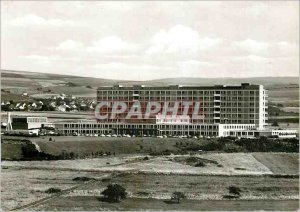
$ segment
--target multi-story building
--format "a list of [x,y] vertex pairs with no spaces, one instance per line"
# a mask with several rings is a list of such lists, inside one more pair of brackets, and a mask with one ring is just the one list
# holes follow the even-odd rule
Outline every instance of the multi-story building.
[[[225,136],[254,136],[254,129],[259,130],[263,130],[266,125],[267,115],[267,100],[268,96],[267,92],[262,85],[251,85],[246,82],[238,86],[228,86],[224,85],[208,86],[185,86],[173,85],[161,87],[147,86],[107,86],[99,87],[97,91],[97,100],[100,106],[98,111],[102,118],[93,123],[68,123],[60,124],[60,130],[66,134],[71,134],[75,132],[86,134],[102,133],[148,135],[160,135]],[[152,106],[156,107],[155,113],[147,113]],[[137,111],[141,114],[136,113],[132,116],[127,115],[133,111]],[[118,106],[127,106],[121,110]],[[135,107],[139,107],[138,111]]]

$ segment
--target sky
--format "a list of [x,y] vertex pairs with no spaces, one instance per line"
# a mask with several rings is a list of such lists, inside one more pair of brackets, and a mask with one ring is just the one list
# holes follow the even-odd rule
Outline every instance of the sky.
[[1,69],[28,71],[93,77],[124,80],[149,80],[163,78],[175,78],[188,77],[203,78],[228,77],[299,76],[299,1],[160,1],[19,1],[1,1]]

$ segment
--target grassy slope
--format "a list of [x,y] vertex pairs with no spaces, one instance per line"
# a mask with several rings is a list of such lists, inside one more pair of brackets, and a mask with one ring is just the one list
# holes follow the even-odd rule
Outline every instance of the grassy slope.
[[[299,187],[297,178],[293,179],[264,177],[242,177],[238,176],[232,177],[211,176],[164,175],[150,174],[122,174],[113,178],[108,182],[99,181],[78,190],[76,189],[68,195],[61,198],[54,199],[47,203],[33,209],[40,210],[52,210],[56,208],[60,210],[151,210],[231,210],[289,210],[298,208],[297,200],[271,200],[272,198],[279,199],[288,199],[292,196],[297,196]],[[99,193],[110,183],[117,183],[125,187],[129,194],[129,198],[124,200],[120,203],[109,203],[99,200]],[[223,199],[223,195],[228,194],[228,186],[232,185],[240,187],[242,191],[241,199],[247,199],[247,201],[239,200],[229,201]],[[185,193],[188,199],[182,200],[180,204],[167,204],[164,200],[169,199],[172,192],[181,191]],[[248,199],[256,199],[250,201]]]
[[[87,85],[92,86],[92,90],[99,86],[103,86],[116,84],[120,83],[126,85],[138,84],[155,85],[181,84],[188,85],[203,85],[226,84],[239,84],[242,82],[248,82],[254,84],[263,84],[267,86],[267,88],[275,89],[284,85],[284,87],[292,86],[293,87],[298,87],[298,77],[270,77],[248,78],[180,78],[164,79],[145,81],[137,82],[139,81],[121,81],[105,79],[73,76],[42,73],[15,71],[2,70],[2,87],[9,87],[18,85],[23,90],[30,90],[30,92],[43,85],[45,81],[54,83],[59,85],[58,81],[66,83],[74,83],[77,87],[85,89]],[[80,91],[84,93],[80,93],[78,89],[73,92],[67,85],[62,86],[54,86],[46,87],[47,89],[51,89],[55,92],[63,92],[67,93],[69,92],[75,94],[79,92],[78,94],[84,94],[88,93],[88,90]]]
[[1,146],[1,158],[3,159],[7,159],[18,160],[22,158],[22,151],[21,149],[23,144],[19,143],[9,143],[11,144],[6,143],[2,143]]
[[285,173],[288,174],[299,174],[299,158],[298,154],[294,154],[276,153],[269,154],[263,153],[253,153],[253,155],[258,161],[262,163],[266,166],[275,174]]
[[[57,155],[61,154],[62,150],[66,150],[66,152],[72,152],[77,153],[80,155],[85,154],[89,154],[102,151],[103,152],[109,152],[119,154],[129,154],[144,153],[148,153],[152,150],[155,151],[174,150],[178,149],[174,146],[178,140],[174,139],[164,139],[164,141],[156,138],[111,138],[89,137],[81,137],[71,136],[67,137],[65,136],[63,137],[53,137],[55,140],[55,142],[49,142],[47,138],[43,139],[39,138],[35,138],[31,139],[36,142],[40,147],[40,148],[48,153]],[[182,142],[188,142],[186,140]]]
[[224,211],[222,210],[231,211],[252,211],[256,210],[287,211],[289,210],[294,211],[298,209],[299,205],[297,200],[286,200],[282,201],[270,200],[243,201],[239,200],[231,201],[210,201],[184,200],[179,204],[166,204],[163,200],[151,199],[146,199],[130,198],[125,200],[120,203],[115,203],[115,204],[104,202],[99,201],[96,197],[83,197],[80,196],[76,197],[61,197],[61,198],[52,200],[46,204],[31,209],[37,210],[41,210],[50,211],[54,210],[54,208],[62,211],[66,211],[70,210],[75,211],[105,211],[109,210],[116,211],[136,211],[143,210],[166,211]]

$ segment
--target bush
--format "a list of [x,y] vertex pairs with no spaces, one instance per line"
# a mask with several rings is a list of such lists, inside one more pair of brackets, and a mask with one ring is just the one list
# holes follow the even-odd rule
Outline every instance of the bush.
[[121,198],[122,199],[125,199],[127,195],[126,189],[120,185],[116,184],[109,184],[106,189],[102,192],[101,193],[108,201],[113,202],[119,202]]
[[190,157],[186,159],[186,163],[194,163],[198,162],[198,158],[194,157]]
[[137,194],[143,196],[148,196],[150,194],[148,192],[142,191],[138,191]]
[[235,199],[239,197],[235,195],[234,195],[223,195],[223,198],[228,199]]
[[186,198],[185,194],[181,192],[173,192],[171,199],[172,200],[176,200],[178,204],[180,201],[180,200]]
[[198,161],[195,165],[195,167],[205,167],[206,166],[204,162],[202,161]]
[[144,160],[149,160],[149,157],[147,156],[142,159]]
[[71,180],[76,181],[83,181],[83,182],[87,181],[94,180],[94,178],[84,177],[76,177]]
[[69,157],[71,159],[75,159],[75,155],[76,156],[74,152],[70,152]]
[[202,150],[205,151],[213,151],[217,150],[219,151],[223,149],[224,145],[224,143],[223,142],[215,141],[210,141],[208,142],[201,147]]
[[172,154],[172,152],[171,151],[167,149],[168,150],[164,150],[162,153],[162,155],[166,155],[167,156]]
[[241,193],[241,189],[238,187],[234,186],[230,186],[229,189],[229,194],[238,196],[242,195],[239,193]]
[[69,82],[65,84],[70,87],[75,87],[80,85],[77,84],[72,82]]
[[239,152],[243,152],[245,151],[243,147],[237,145],[232,143],[227,143],[229,144],[225,144],[224,151],[228,153]]
[[50,188],[46,190],[45,193],[56,193],[61,192],[61,189],[57,188]]
[[111,181],[111,178],[104,178],[100,181],[104,182],[108,182]]

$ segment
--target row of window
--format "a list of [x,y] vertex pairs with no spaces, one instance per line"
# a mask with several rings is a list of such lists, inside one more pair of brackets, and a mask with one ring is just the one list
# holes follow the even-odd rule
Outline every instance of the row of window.
[[255,95],[259,96],[259,91],[257,90],[231,91],[233,90],[227,91],[209,91],[199,90],[201,91],[193,90],[185,90],[165,91],[155,90],[145,91],[138,91],[126,90],[122,91],[118,90],[117,91],[105,90],[98,90],[97,93],[99,95],[107,94],[108,95],[131,95],[135,94],[144,95],[162,95],[160,94],[167,95],[212,95],[210,96],[219,95]]
[[227,125],[229,126],[224,126],[224,129],[252,129],[256,127],[254,125],[248,126],[250,125]]
[[88,128],[93,129],[98,128],[96,129],[113,128],[127,128],[138,129],[142,128],[147,129],[153,129],[151,128],[160,129],[162,128],[167,129],[185,129],[189,128],[198,129],[218,129],[218,126],[216,125],[185,125],[187,124],[181,125],[174,125],[154,124],[143,124],[139,125],[133,124],[117,124],[119,125],[113,124],[63,124],[64,128],[67,128],[72,129],[70,128],[79,129],[86,129]]

